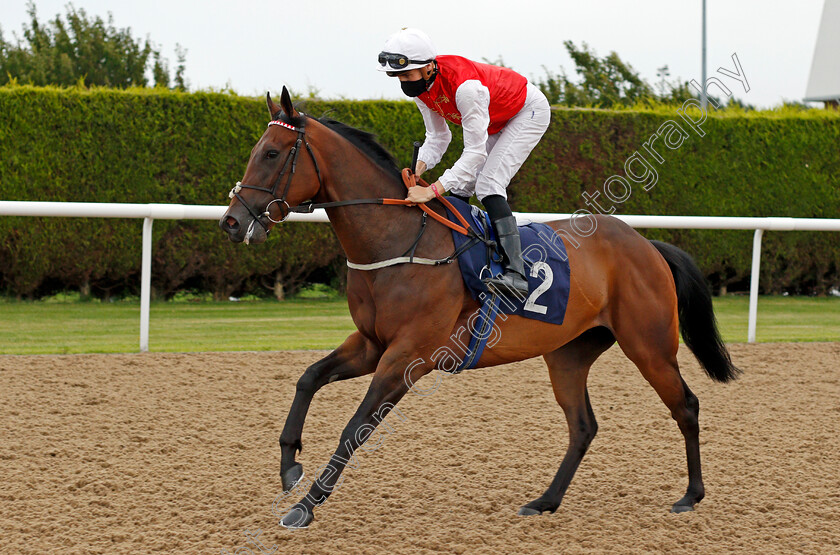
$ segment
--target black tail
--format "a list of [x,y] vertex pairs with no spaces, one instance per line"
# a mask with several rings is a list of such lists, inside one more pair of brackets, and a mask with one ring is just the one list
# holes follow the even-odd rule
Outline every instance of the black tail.
[[668,264],[674,277],[678,300],[679,328],[685,343],[694,354],[708,375],[713,379],[720,382],[727,382],[736,378],[741,371],[733,365],[728,351],[719,334],[712,304],[711,295],[703,275],[692,259],[687,253],[672,245],[658,241],[650,241],[662,255]]

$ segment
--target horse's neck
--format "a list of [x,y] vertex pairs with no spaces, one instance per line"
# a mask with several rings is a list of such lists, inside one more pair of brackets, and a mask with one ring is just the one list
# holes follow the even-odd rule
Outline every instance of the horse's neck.
[[[328,217],[349,260],[359,263],[367,263],[402,254],[408,245],[404,244],[409,235],[413,235],[414,221],[419,222],[419,214],[399,206],[385,206],[374,204],[344,205],[327,210]],[[327,202],[375,198],[405,198],[406,190],[403,184],[375,163],[356,151],[354,156],[336,156],[336,162],[330,164],[332,170],[325,185],[325,191],[320,199]],[[356,160],[349,166],[347,160]],[[348,144],[346,148],[356,148]]]

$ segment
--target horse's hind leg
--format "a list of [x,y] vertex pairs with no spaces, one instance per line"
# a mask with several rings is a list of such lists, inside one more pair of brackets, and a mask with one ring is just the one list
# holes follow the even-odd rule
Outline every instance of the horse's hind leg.
[[290,491],[303,477],[303,469],[301,464],[295,461],[295,454],[302,449],[302,431],[309,406],[316,392],[325,385],[334,381],[352,378],[372,373],[376,367],[380,353],[361,333],[355,332],[346,339],[344,343],[324,358],[309,366],[297,382],[295,396],[279,440],[281,448],[281,475],[284,492]]
[[669,324],[657,325],[653,319],[646,322],[639,319],[617,328],[616,335],[619,345],[627,356],[633,361],[670,411],[684,437],[687,459],[689,482],[686,494],[672,506],[672,512],[683,512],[693,510],[694,505],[703,499],[705,493],[701,470],[699,440],[699,402],[681,377],[676,356],[678,346],[677,325],[675,317]]
[[548,367],[553,390],[558,403],[564,411],[569,430],[569,446],[558,471],[547,490],[538,498],[521,507],[519,515],[535,515],[546,511],[553,512],[558,508],[567,489],[581,461],[597,431],[597,423],[589,399],[586,383],[590,367],[597,358],[614,343],[614,336],[605,328],[593,328],[559,349],[544,356]]

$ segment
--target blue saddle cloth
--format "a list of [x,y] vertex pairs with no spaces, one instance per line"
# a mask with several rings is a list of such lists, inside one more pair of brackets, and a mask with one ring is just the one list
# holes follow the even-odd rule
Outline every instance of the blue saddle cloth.
[[[520,316],[558,325],[563,324],[570,288],[570,269],[565,246],[560,236],[549,226],[541,223],[532,223],[519,227],[526,273],[529,285],[529,296],[517,299],[509,296],[502,298],[492,295],[482,281],[485,277],[499,275],[503,270],[496,252],[489,253],[486,244],[479,242],[460,255],[458,261],[464,282],[471,294],[482,306],[482,317],[489,317],[490,326],[498,313]],[[496,242],[497,238],[486,212],[455,198],[447,197],[453,206],[473,227],[478,234]],[[473,333],[470,344],[475,353],[468,357],[457,371],[476,366],[489,334]],[[471,239],[453,230],[453,239],[456,250]],[[458,223],[456,216],[447,210],[449,220]]]
[[[522,255],[528,280],[528,296],[520,298],[502,297],[491,293],[481,279],[502,274],[501,261],[497,252],[492,251],[482,242],[452,230],[456,250],[467,248],[458,258],[458,265],[470,293],[481,305],[477,315],[472,315],[468,322],[470,339],[464,358],[455,361],[454,368],[448,371],[456,374],[467,368],[476,368],[487,343],[493,335],[493,328],[498,314],[512,314],[559,325],[563,323],[569,298],[569,265],[563,240],[548,225],[533,223],[519,227],[519,234],[522,241]],[[493,241],[498,240],[486,212],[455,198],[448,197],[453,206],[470,224],[478,235]],[[447,209],[447,218],[456,223],[460,223],[455,215]]]

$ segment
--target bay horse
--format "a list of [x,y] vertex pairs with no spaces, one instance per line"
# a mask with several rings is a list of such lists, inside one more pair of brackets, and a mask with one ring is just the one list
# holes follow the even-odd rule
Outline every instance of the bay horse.
[[[616,342],[667,406],[684,437],[688,469],[688,485],[685,495],[672,506],[674,512],[690,511],[704,496],[699,444],[699,402],[680,375],[677,360],[679,333],[711,379],[727,383],[739,374],[717,330],[710,294],[703,276],[688,254],[669,244],[650,241],[616,218],[594,215],[598,230],[586,236],[578,235],[579,247],[567,249],[571,280],[566,316],[561,326],[510,315],[498,323],[500,340],[485,349],[477,367],[488,367],[544,356],[555,398],[566,416],[570,442],[556,475],[544,493],[518,510],[521,516],[556,511],[598,427],[586,386],[590,367],[598,357]],[[348,269],[347,292],[350,314],[357,329],[341,345],[302,373],[280,438],[283,491],[290,492],[303,476],[302,465],[294,459],[302,447],[303,424],[313,395],[326,384],[374,373],[365,397],[341,434],[339,445],[306,496],[283,517],[279,524],[291,528],[307,527],[314,518],[314,508],[328,499],[348,461],[390,410],[426,373],[442,369],[432,356],[441,346],[456,350],[454,330],[463,327],[480,306],[467,291],[457,264],[427,265],[405,263],[374,269]],[[233,242],[261,243],[274,224],[283,220],[292,211],[307,211],[307,200],[324,207],[347,258],[354,264],[370,264],[404,255],[426,219],[420,209],[402,206],[381,206],[370,199],[405,199],[406,190],[394,159],[368,134],[332,120],[314,118],[297,112],[284,86],[279,106],[266,95],[271,122],[251,153],[242,181],[229,193],[232,199],[219,224]],[[415,245],[415,256],[442,260],[454,250],[450,229],[432,222]],[[548,224],[556,231],[572,237],[569,219]],[[435,199],[425,206],[443,215],[442,203]]]

